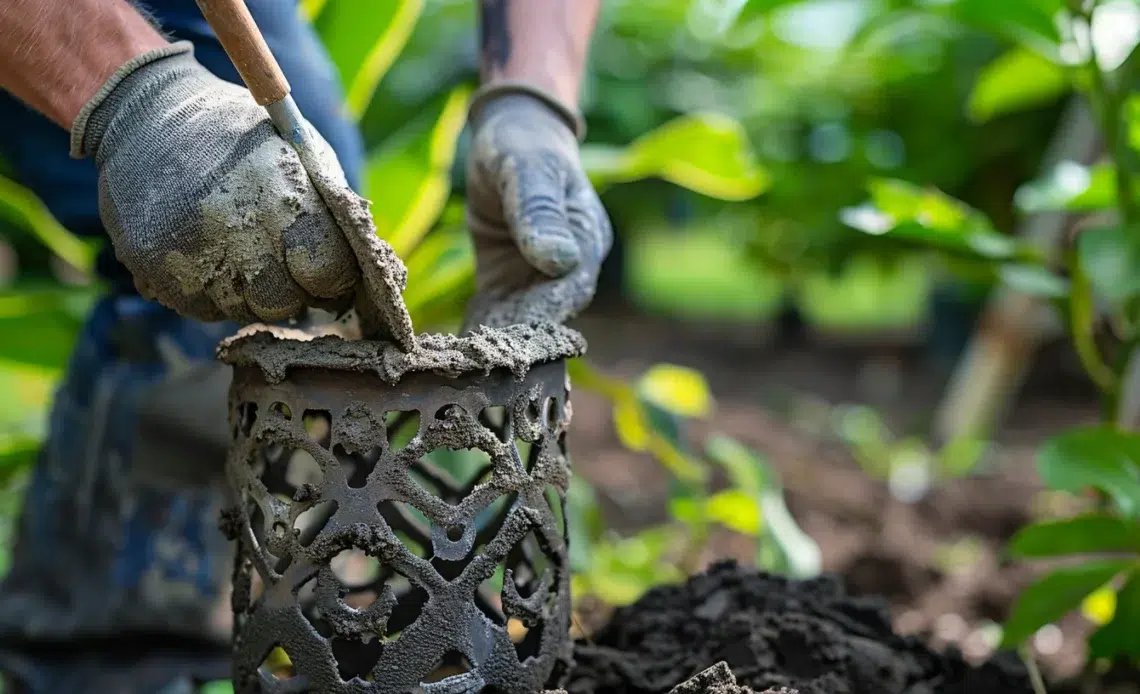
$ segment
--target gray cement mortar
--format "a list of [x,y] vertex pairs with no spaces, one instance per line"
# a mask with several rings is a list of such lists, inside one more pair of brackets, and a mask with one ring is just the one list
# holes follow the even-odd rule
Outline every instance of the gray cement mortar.
[[462,336],[443,334],[421,334],[409,352],[393,342],[345,338],[353,335],[335,325],[319,330],[305,330],[275,327],[259,324],[248,326],[220,344],[217,353],[218,359],[232,366],[255,366],[260,368],[269,382],[278,383],[285,380],[292,369],[322,369],[376,373],[384,382],[395,385],[406,373],[427,372],[450,377],[502,368],[510,370],[517,378],[523,378],[533,365],[581,356],[586,352],[586,341],[577,331],[548,322],[499,328],[482,327]]

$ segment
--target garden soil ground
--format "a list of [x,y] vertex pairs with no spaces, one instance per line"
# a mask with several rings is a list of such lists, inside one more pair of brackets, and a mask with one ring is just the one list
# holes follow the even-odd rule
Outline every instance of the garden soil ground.
[[[590,358],[610,374],[630,376],[661,360],[705,371],[718,402],[715,417],[694,430],[694,439],[718,429],[763,452],[782,476],[792,514],[821,547],[825,571],[842,577],[846,594],[829,582],[792,586],[721,567],[713,578],[695,581],[689,592],[657,591],[652,606],[610,616],[583,611],[584,626],[596,646],[583,649],[583,669],[570,686],[570,692],[662,691],[724,658],[733,666],[741,683],[752,687],[797,686],[808,692],[1022,691],[1013,683],[1002,689],[948,689],[928,679],[966,673],[956,657],[931,655],[950,646],[961,651],[965,662],[980,664],[992,656],[994,625],[1005,618],[1014,595],[1041,569],[1004,560],[1002,548],[1019,526],[1067,501],[1044,493],[1033,469],[1033,448],[1050,430],[1096,418],[1093,397],[1062,355],[1048,353],[1041,359],[998,438],[999,446],[986,473],[942,484],[915,503],[898,500],[883,481],[872,479],[826,431],[826,405],[861,402],[881,410],[894,430],[921,430],[941,387],[916,348],[815,344],[786,347],[771,344],[759,330],[750,336],[630,315],[596,315],[578,324],[590,343]],[[571,445],[576,470],[596,485],[608,523],[624,532],[665,521],[666,475],[651,458],[623,450],[612,431],[609,408],[595,396],[577,390]],[[1036,640],[1037,654],[1048,679],[1068,678],[1078,671],[1085,655],[1080,644],[1091,625],[1075,614]],[[725,557],[751,562],[752,540],[725,533],[711,541],[702,562],[706,567]],[[749,598],[733,616],[707,623],[694,613],[716,593],[731,602]],[[846,685],[818,680],[815,673],[839,663],[850,676]],[[1006,683],[1007,669],[992,664],[977,671],[978,682]],[[864,595],[886,600],[884,614],[863,605]],[[599,683],[619,670],[627,683],[610,689]],[[664,635],[678,628],[690,641],[671,641]],[[715,593],[708,580],[736,586]],[[635,649],[619,658],[606,648]]]
[[[1016,657],[1000,656],[973,668],[959,654],[938,654],[917,638],[895,635],[885,601],[847,596],[838,578],[826,578],[797,582],[755,572],[730,561],[718,563],[681,586],[656,588],[633,606],[616,611],[609,625],[598,632],[589,643],[580,643],[575,651],[576,666],[566,687],[570,694],[663,694],[690,676],[723,661],[740,684],[758,692],[785,687],[804,694],[1028,694],[1032,691],[1026,672]],[[688,688],[695,692],[717,691],[716,686],[732,685],[723,675],[712,682],[695,682]]]

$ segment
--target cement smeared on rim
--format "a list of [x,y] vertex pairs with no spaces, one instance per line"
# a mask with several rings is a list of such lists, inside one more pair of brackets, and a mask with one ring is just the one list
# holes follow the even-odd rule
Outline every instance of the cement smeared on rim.
[[261,369],[267,381],[277,384],[285,379],[289,369],[321,369],[375,373],[386,383],[395,384],[407,373],[428,372],[450,377],[505,368],[521,379],[533,365],[584,355],[587,345],[581,334],[564,326],[546,323],[496,329],[484,327],[463,336],[436,334],[421,334],[411,351],[406,352],[394,343],[368,340],[348,340],[327,331],[315,332],[257,324],[246,327],[219,345],[217,355],[222,362],[235,366],[255,366]]

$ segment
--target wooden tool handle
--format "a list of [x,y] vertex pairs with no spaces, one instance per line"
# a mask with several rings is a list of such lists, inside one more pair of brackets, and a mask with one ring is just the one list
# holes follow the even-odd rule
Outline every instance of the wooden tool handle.
[[195,0],[257,103],[263,106],[279,101],[290,93],[290,87],[286,79],[246,6],[244,0]]

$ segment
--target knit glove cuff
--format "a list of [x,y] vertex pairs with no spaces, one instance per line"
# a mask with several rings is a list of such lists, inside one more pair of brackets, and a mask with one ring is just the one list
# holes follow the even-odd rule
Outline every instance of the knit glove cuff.
[[[139,70],[166,59],[178,56],[188,56],[193,59],[193,44],[188,41],[180,41],[169,45],[149,51],[134,58],[123,65],[107,80],[93,98],[86,103],[74,120],[70,133],[70,153],[73,158],[81,159],[97,152],[104,131],[113,118],[116,100],[112,95],[116,87]],[[101,108],[104,104],[109,108]]]
[[498,97],[513,94],[522,94],[537,99],[557,114],[572,131],[579,142],[584,140],[586,133],[586,123],[578,110],[570,107],[548,92],[524,81],[502,81],[482,86],[473,96],[469,109],[469,121],[473,123],[479,122],[484,108]]

